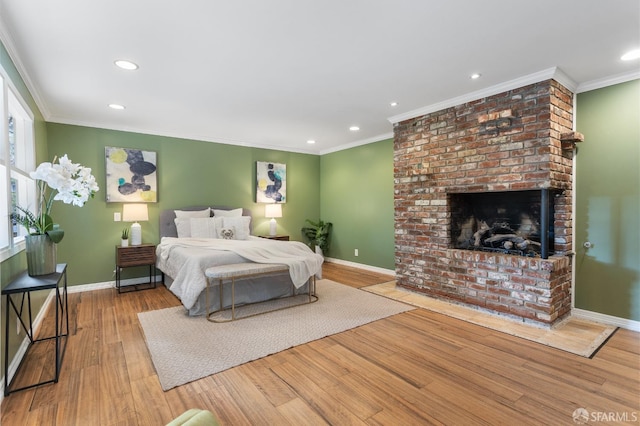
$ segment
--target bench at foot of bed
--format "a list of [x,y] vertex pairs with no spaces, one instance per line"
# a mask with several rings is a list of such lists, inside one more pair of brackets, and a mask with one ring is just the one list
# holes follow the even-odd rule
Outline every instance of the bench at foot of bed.
[[[315,302],[319,299],[315,293],[316,282],[315,276],[309,277],[308,292],[303,294],[296,294],[293,284],[291,295],[284,297],[247,304],[236,307],[235,302],[235,283],[237,279],[254,278],[278,274],[289,271],[288,266],[281,264],[242,263],[217,266],[206,269],[205,274],[208,280],[205,296],[206,316],[209,321],[216,322],[227,322],[301,305]],[[209,289],[214,286],[219,286],[220,309],[210,312]],[[223,309],[223,285],[225,281],[231,283],[231,306]],[[275,306],[269,309],[259,309],[253,310],[248,307],[256,306],[269,302]],[[235,315],[236,311],[240,308],[249,312],[239,317]],[[230,313],[230,316],[224,314]]]

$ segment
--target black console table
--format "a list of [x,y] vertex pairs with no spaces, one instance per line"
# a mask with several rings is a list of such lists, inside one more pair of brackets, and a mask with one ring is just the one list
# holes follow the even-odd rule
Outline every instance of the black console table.
[[[62,361],[66,349],[69,331],[68,303],[67,292],[67,264],[58,264],[54,273],[35,277],[29,276],[26,271],[13,280],[1,291],[1,295],[6,296],[5,341],[4,396],[14,392],[49,383],[58,383]],[[29,345],[23,359],[24,360],[33,344],[39,342],[55,339],[55,373],[54,378],[15,389],[10,389],[13,381],[21,368],[22,360],[10,382],[8,376],[9,354],[9,306],[11,306],[29,339]],[[35,339],[32,320],[31,297],[31,292],[39,290],[55,290],[55,334],[52,336]],[[28,327],[22,318],[22,313],[25,306],[25,295],[27,300],[28,316]],[[19,309],[12,296],[21,295],[20,305]],[[66,337],[64,347],[62,347],[62,337]]]

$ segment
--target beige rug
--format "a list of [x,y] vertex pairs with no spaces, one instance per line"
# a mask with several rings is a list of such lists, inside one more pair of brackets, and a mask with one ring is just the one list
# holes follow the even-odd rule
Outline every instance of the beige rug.
[[213,323],[202,317],[188,317],[183,306],[147,312],[138,314],[150,353],[163,390],[169,389],[265,356],[305,343],[360,326],[380,319],[414,309],[409,305],[327,280],[319,280],[317,284],[318,302],[226,323]]
[[361,288],[366,291],[410,304],[414,306],[426,309],[512,335],[582,356],[590,358],[618,327],[616,327],[576,318],[570,318],[564,321],[550,329],[522,323],[510,318],[436,299],[397,287],[394,281]]

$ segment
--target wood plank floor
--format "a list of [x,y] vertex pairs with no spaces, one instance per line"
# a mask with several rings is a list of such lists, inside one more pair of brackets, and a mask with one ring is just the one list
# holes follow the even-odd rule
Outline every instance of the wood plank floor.
[[[118,295],[114,289],[70,294],[71,333],[59,383],[11,394],[2,401],[1,425],[162,425],[193,407],[213,410],[224,425],[349,424],[392,425],[445,424],[449,425],[500,424],[573,424],[572,413],[583,407],[593,416],[617,416],[617,423],[639,424],[640,412],[640,334],[624,330],[618,330],[591,360],[425,310],[417,309],[284,351],[165,392],[161,391],[136,313],[180,304],[165,288]],[[325,264],[323,277],[355,287],[390,281],[393,277],[333,264]],[[52,374],[51,361],[45,359],[52,346],[44,343],[32,350],[18,380],[32,380]],[[40,332],[49,334],[52,326],[48,321]]]

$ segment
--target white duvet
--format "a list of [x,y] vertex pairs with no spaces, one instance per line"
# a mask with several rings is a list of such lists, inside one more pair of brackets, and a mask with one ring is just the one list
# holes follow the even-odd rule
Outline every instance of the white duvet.
[[304,243],[292,241],[286,242],[255,237],[251,237],[247,240],[234,240],[195,238],[183,238],[163,237],[157,248],[157,267],[173,279],[170,289],[182,302],[188,310],[195,304],[202,291],[206,288],[207,282],[204,272],[207,268],[225,264],[251,262],[284,264],[288,266],[291,279],[296,288],[303,286],[311,276],[321,273],[323,257],[314,253]]

